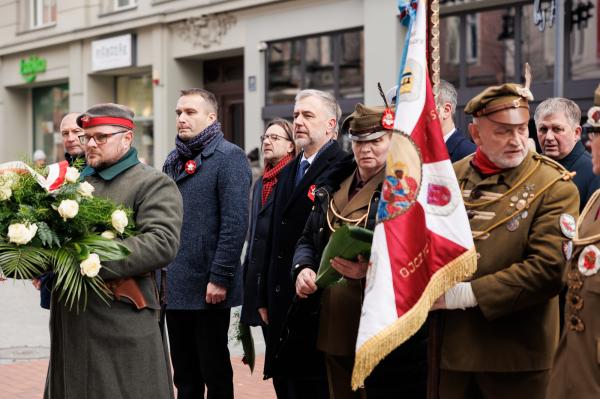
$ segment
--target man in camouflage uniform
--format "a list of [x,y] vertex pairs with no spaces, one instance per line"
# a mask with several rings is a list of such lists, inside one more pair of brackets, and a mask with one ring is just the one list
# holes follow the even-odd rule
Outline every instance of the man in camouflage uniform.
[[570,173],[553,160],[527,150],[529,111],[528,101],[534,99],[529,89],[516,84],[505,84],[486,89],[467,104],[465,112],[474,116],[468,130],[478,147],[476,153],[454,164],[455,170],[466,206],[478,254],[478,268],[470,281],[459,283],[438,300],[436,308],[445,308],[440,381],[440,398],[515,398],[544,399],[553,357],[558,341],[558,302],[556,296],[561,288],[561,280],[568,244],[574,233],[575,218],[578,214],[579,198],[576,186],[572,183]]

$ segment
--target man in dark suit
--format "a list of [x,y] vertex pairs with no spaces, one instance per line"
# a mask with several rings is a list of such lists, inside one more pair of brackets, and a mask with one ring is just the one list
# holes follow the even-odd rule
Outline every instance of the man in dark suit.
[[557,161],[568,170],[576,173],[573,180],[577,187],[580,195],[580,212],[584,208],[590,197],[600,186],[600,176],[595,176],[592,172],[592,162],[591,157],[580,140],[582,129],[580,125],[581,112],[577,104],[569,99],[556,97],[547,99],[540,103],[536,109],[534,118],[536,126],[538,140],[543,154]]
[[439,95],[437,98],[437,107],[444,138],[451,161],[454,163],[475,152],[476,146],[471,140],[456,127],[453,119],[456,111],[457,101],[457,92],[453,85],[442,79],[439,85]]
[[303,231],[306,221],[314,202],[314,189],[336,163],[346,156],[335,139],[338,133],[338,121],[341,115],[341,111],[334,97],[328,93],[316,90],[303,90],[296,95],[294,111],[294,135],[295,143],[302,151],[282,172],[274,194],[270,259],[262,273],[259,301],[259,311],[263,319],[268,325],[264,374],[266,378],[273,377],[277,398],[328,398],[327,387],[323,358],[313,344],[302,351],[302,356],[284,356],[277,353],[286,316],[294,297],[294,288],[291,278],[292,258],[296,244]]

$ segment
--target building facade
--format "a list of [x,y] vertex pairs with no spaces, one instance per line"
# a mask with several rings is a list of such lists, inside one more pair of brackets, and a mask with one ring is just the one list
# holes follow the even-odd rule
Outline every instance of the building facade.
[[532,110],[544,99],[555,96],[567,97],[577,102],[581,108],[585,121],[587,111],[593,104],[593,93],[600,81],[600,0],[541,0],[537,2],[529,0],[440,0],[441,76],[455,85],[458,90],[458,125],[464,127],[468,121],[462,110],[468,101],[484,87],[510,81],[523,82],[523,66],[526,61],[531,65],[533,79],[531,89],[535,99],[532,103]]
[[203,87],[215,93],[220,105],[219,115],[226,137],[248,151],[260,145],[259,140],[266,120],[274,116],[291,117],[295,92],[308,87],[332,91],[340,98],[345,113],[350,113],[357,101],[380,103],[377,81],[386,87],[393,85],[398,66],[401,31],[395,13],[395,0],[54,0],[13,0],[0,3],[0,162],[31,157],[34,149],[44,149],[50,163],[63,158],[59,128],[60,121],[64,113],[82,111],[99,102],[118,102],[130,106],[136,113],[135,145],[146,162],[158,167],[175,144],[175,107],[180,88]]
[[[31,157],[35,149],[45,150],[49,163],[63,158],[59,124],[64,113],[82,111],[99,102],[118,102],[130,106],[136,113],[135,145],[146,162],[159,168],[175,141],[175,105],[181,88],[202,87],[216,93],[220,107],[219,115],[227,138],[249,151],[260,145],[259,140],[267,120],[276,116],[291,118],[295,93],[302,88],[315,88],[333,92],[348,115],[356,103],[381,104],[377,83],[386,88],[395,85],[404,31],[398,22],[394,0],[0,0],[0,162]],[[557,94],[574,99],[585,113],[593,102],[593,90],[600,81],[599,0],[540,0],[540,10],[534,9],[534,0],[440,0],[441,76],[458,87],[459,99],[458,125],[464,127],[468,121],[461,111],[468,100],[485,86],[508,81],[521,81],[523,62],[529,62],[533,69],[534,106],[541,100]]]

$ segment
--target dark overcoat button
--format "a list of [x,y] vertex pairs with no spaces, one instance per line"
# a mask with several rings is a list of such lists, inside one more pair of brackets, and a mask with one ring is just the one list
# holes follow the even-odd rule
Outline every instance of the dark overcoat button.
[[478,199],[482,196],[482,192],[478,189],[473,189],[471,192],[470,197],[473,199]]

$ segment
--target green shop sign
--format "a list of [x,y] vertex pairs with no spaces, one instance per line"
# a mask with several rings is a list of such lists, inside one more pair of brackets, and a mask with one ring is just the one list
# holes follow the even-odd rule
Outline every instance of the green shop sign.
[[20,74],[28,84],[36,80],[37,74],[41,73],[46,72],[47,60],[34,55],[29,57],[29,59],[20,59]]

